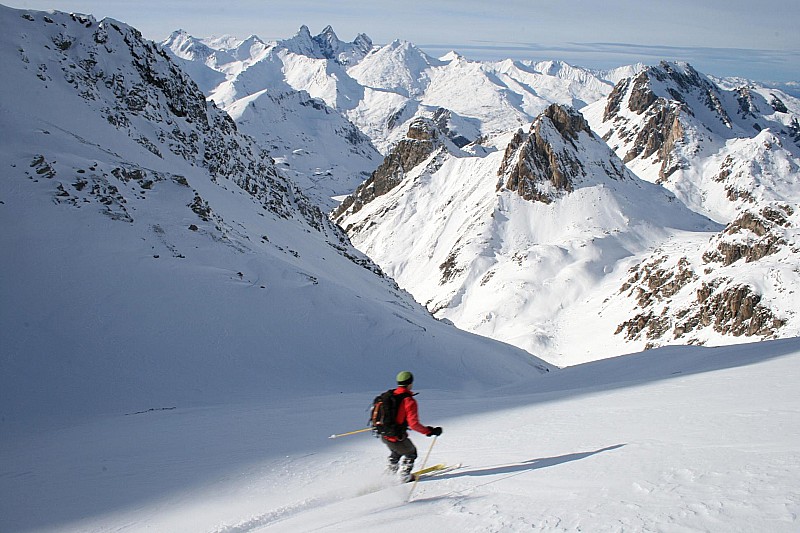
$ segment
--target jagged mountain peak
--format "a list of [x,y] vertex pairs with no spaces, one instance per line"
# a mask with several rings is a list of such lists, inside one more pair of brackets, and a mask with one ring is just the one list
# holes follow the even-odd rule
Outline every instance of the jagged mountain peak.
[[443,62],[449,63],[453,61],[457,61],[466,59],[464,56],[453,50],[452,50],[440,57],[439,56],[439,60]]
[[[244,39],[237,47],[238,50],[248,50],[255,46],[266,48],[270,45],[264,41],[258,36],[253,34]],[[250,55],[244,57],[252,57],[253,54],[248,54]]]
[[736,121],[736,115],[731,113],[722,90],[710,78],[699,72],[688,63],[662,61],[659,65],[647,67],[635,77],[624,80],[617,85],[608,100],[605,115],[605,121],[613,117],[614,113],[619,111],[620,99],[628,93],[627,108],[638,115],[644,114],[654,109],[663,109],[670,107],[698,120],[717,134],[728,136],[736,134],[751,125],[746,126],[740,121]]
[[172,31],[168,37],[167,37],[166,41],[170,41],[182,39],[187,38],[191,38],[191,35],[185,30],[181,28]]
[[323,56],[330,59],[335,59],[342,45],[342,44],[332,27],[329,25],[324,28],[320,34],[312,38],[317,45],[318,45]]
[[195,38],[183,29],[179,29],[174,31],[163,41],[162,45],[170,49],[175,55],[184,59],[192,59],[197,58],[204,61],[207,57],[213,54],[214,50],[203,44],[201,40]]
[[665,76],[671,78],[677,83],[686,87],[692,86],[697,87],[703,87],[708,85],[709,81],[707,77],[697,71],[690,63],[682,61],[660,61],[657,66],[649,66],[646,70],[663,81]]
[[623,164],[605,144],[594,136],[585,118],[573,108],[552,104],[537,118],[526,135],[521,129],[514,136],[508,146],[498,172],[500,178],[497,187],[515,191],[526,200],[550,203],[561,194],[573,191],[575,187],[585,182],[600,179],[622,180],[630,177]]
[[316,57],[321,56],[321,52],[319,52],[311,34],[310,29],[305,25],[301,25],[298,31],[293,37],[277,41],[278,46],[286,49],[292,52],[302,55],[307,55],[311,57]]
[[[169,37],[160,43],[162,48],[169,51],[174,57],[184,61],[202,64],[212,69],[226,65],[241,59],[245,42],[232,36],[223,36],[204,39],[195,37],[184,30],[179,29],[172,32]],[[202,69],[188,69],[193,78],[201,85],[207,85],[200,73]],[[216,83],[220,82],[217,78]]]
[[302,25],[301,25],[298,31],[295,35],[295,37],[307,38],[311,39],[312,37],[311,32],[308,26],[304,24]]
[[349,65],[357,63],[371,51],[373,46],[371,39],[365,34],[360,34],[350,43],[341,41],[336,34],[332,26],[328,25],[318,34],[313,37],[307,25],[302,25],[296,35],[289,39],[278,41],[278,46],[297,54],[319,59],[328,59],[344,65]]
[[410,41],[402,39],[395,39],[386,45],[376,50],[375,54],[387,55],[412,61],[421,62],[429,66],[441,64],[436,59],[426,53],[414,43]]
[[328,25],[315,37],[318,39],[327,41],[332,44],[338,44],[341,42],[338,38],[332,26]]
[[580,131],[592,136],[591,130],[585,118],[573,108],[557,104],[551,104],[542,114],[537,120],[537,128],[541,129],[541,122],[546,119],[549,120],[562,137],[577,140]]

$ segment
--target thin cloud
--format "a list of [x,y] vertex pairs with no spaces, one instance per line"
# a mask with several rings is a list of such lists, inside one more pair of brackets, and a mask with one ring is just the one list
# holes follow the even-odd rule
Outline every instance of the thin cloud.
[[607,69],[635,63],[654,64],[662,60],[675,60],[688,62],[703,72],[720,76],[737,76],[759,80],[796,81],[796,77],[775,80],[775,72],[800,73],[800,51],[692,46],[667,46],[601,42],[572,42],[553,45],[530,42],[496,42],[483,40],[466,42],[461,44],[446,44],[432,43],[419,45],[434,56],[453,50],[469,58],[479,60],[523,59],[538,60],[562,60],[574,65],[590,68]]

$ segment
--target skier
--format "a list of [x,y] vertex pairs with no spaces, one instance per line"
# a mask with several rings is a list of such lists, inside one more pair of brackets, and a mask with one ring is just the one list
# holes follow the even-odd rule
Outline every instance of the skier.
[[417,449],[408,436],[407,429],[412,429],[427,436],[438,436],[442,434],[442,427],[423,426],[419,421],[417,403],[411,390],[414,378],[412,373],[408,371],[400,371],[397,376],[397,387],[392,394],[396,396],[401,396],[402,400],[399,404],[395,421],[402,429],[398,437],[382,436],[381,440],[386,444],[390,451],[388,462],[388,472],[395,474],[399,471],[401,478],[404,482],[413,481],[412,471],[413,465],[417,457]]

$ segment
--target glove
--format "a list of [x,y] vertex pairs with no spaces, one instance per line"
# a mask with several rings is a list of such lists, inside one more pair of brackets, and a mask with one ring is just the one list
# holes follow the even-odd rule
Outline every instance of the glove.
[[440,436],[442,433],[442,428],[440,427],[434,427],[428,426],[427,428],[429,432],[427,436]]

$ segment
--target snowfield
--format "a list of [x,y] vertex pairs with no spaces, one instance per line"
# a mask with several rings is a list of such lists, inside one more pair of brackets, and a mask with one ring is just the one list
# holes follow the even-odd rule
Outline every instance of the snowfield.
[[419,481],[409,503],[410,485],[400,485],[382,474],[386,449],[367,433],[331,440],[327,436],[363,427],[367,405],[376,391],[319,396],[286,394],[272,401],[110,415],[79,424],[50,425],[25,434],[4,433],[0,443],[0,518],[0,529],[6,532],[170,531],[175,532],[316,531],[391,532],[399,527],[447,532],[588,531],[752,531],[797,532],[800,509],[800,394],[795,384],[800,368],[800,340],[794,339],[718,348],[672,347],[571,367],[501,389],[468,388],[417,374],[421,421],[445,428],[436,442],[414,433],[421,460],[430,451],[429,463],[464,463],[461,469]]

